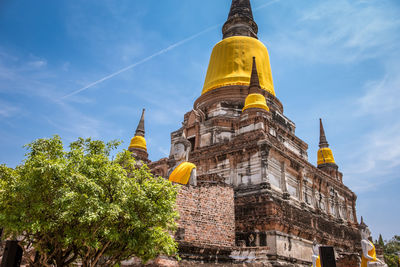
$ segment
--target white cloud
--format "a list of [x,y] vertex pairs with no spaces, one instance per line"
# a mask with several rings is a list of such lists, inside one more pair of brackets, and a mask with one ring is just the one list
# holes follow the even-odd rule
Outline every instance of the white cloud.
[[97,119],[82,112],[70,105],[62,102],[58,102],[58,108],[64,115],[61,121],[59,116],[55,117],[50,114],[44,117],[47,121],[50,124],[54,127],[59,131],[66,133],[73,138],[81,137],[86,138],[90,137],[93,138],[99,138],[109,131],[116,133],[118,129],[101,120]]
[[43,60],[37,60],[29,62],[28,63],[27,65],[32,67],[33,68],[41,68],[46,66],[47,65],[47,61],[42,59]]
[[387,75],[381,80],[368,82],[366,85],[366,92],[363,96],[358,99],[358,105],[357,115],[370,115],[385,114],[400,111],[400,76],[396,73]]
[[1,101],[0,102],[0,117],[9,118],[9,117],[13,117],[17,115],[21,114],[22,110],[18,106],[14,105]]
[[398,175],[400,168],[400,137],[397,135],[400,130],[400,125],[398,122],[396,125],[372,132],[367,136],[361,144],[364,147],[357,147],[357,152],[353,153],[352,157],[345,166],[344,171],[349,182],[350,187],[357,192],[365,192],[375,190],[381,186],[393,180],[399,178]]
[[398,115],[400,111],[400,103],[398,100],[400,96],[400,79],[396,74],[394,65],[381,80],[367,82],[365,86],[365,93],[355,100],[353,105],[346,107],[348,114],[354,114],[347,118],[356,123],[359,121],[365,121],[366,125],[362,126],[358,125],[359,129],[365,129],[359,132],[359,136],[353,140],[352,145],[354,148],[351,153],[347,153],[346,163],[343,167],[351,185],[357,191],[368,191],[397,178],[400,168],[400,119]]
[[[43,129],[43,133],[55,131],[70,140],[74,140],[78,137],[88,137],[99,138],[107,134],[112,135],[120,135],[120,131],[117,127],[113,127],[109,123],[75,107],[78,104],[92,104],[96,99],[80,96],[75,96],[70,99],[68,103],[59,100],[64,93],[65,81],[63,75],[59,75],[68,68],[69,63],[63,63],[59,67],[52,69],[47,68],[47,61],[32,55],[21,56],[17,57],[6,53],[0,53],[0,91],[2,91],[8,102],[0,101],[0,119],[3,118],[9,119],[22,114],[27,116],[25,119],[31,122],[40,122],[45,121],[56,129]],[[21,126],[17,123],[13,129],[17,129]],[[24,102],[29,103],[29,105],[23,105]],[[12,57],[13,61],[9,60]]]
[[70,64],[71,66],[70,62],[65,62],[61,65],[63,66],[61,67],[63,71],[68,72],[70,68]]
[[399,10],[395,8],[391,9],[390,5],[381,4],[388,1],[360,1],[338,0],[336,1],[324,1],[309,8],[302,9],[297,22],[291,24],[288,29],[271,38],[270,42],[275,51],[290,57],[294,56],[299,57],[307,61],[329,63],[344,63],[355,62],[379,56],[394,50],[396,45],[400,40],[400,20],[398,16]]

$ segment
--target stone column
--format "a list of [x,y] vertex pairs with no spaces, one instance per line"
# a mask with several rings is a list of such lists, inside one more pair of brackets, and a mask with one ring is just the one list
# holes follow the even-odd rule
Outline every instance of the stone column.
[[200,128],[199,123],[196,123],[195,128],[195,148],[194,146],[193,150],[200,148],[200,140],[201,142],[200,138],[201,140],[200,133]]
[[312,179],[312,189],[311,204],[314,208],[318,208],[317,199],[315,198],[316,184],[316,179],[315,175]]
[[339,221],[342,222],[343,222],[343,219],[341,215],[341,207],[338,195],[337,194],[336,192],[335,197],[335,202],[334,202],[336,206],[336,212],[335,217],[338,218]]
[[328,184],[326,188],[327,190],[327,198],[326,196],[327,200],[327,213],[334,217],[334,211],[333,213],[334,206],[333,208],[334,204],[333,199],[332,201],[330,200],[334,198],[332,198],[331,193],[331,188]]
[[326,210],[328,214],[332,214],[330,208],[330,194],[329,190],[330,188],[328,184],[326,184],[325,190],[326,188],[325,204]]
[[299,200],[300,202],[304,202],[304,175],[303,171],[304,173],[304,168],[301,168],[299,172]]
[[345,212],[346,216],[345,220],[348,221],[349,221],[350,217],[349,211],[348,208],[348,199],[346,195],[344,203],[345,207]]
[[258,248],[260,245],[260,234],[258,230],[256,228],[255,233],[256,235],[255,244]]
[[354,198],[352,202],[353,217],[353,222],[358,223],[357,218],[355,206],[356,201]]
[[258,143],[260,155],[261,167],[261,181],[267,183],[267,185],[270,189],[270,181],[269,179],[267,169],[268,171],[268,161],[269,153],[271,148],[267,143],[265,140],[263,140],[259,142]]
[[290,195],[287,189],[286,174],[286,163],[283,161],[281,164],[281,188],[283,192],[283,198],[285,199],[289,199]]
[[230,184],[237,186],[238,184],[237,165],[236,155],[235,157],[235,155],[229,155],[230,173]]

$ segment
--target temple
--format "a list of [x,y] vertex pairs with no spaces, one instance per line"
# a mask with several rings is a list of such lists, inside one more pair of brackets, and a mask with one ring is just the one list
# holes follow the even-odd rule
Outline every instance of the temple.
[[[343,184],[342,175],[335,161],[320,119],[320,140],[316,167],[308,159],[308,144],[295,135],[296,124],[284,115],[284,107],[276,95],[272,75],[267,47],[257,39],[258,30],[249,0],[233,0],[227,20],[222,29],[223,38],[213,49],[201,94],[194,103],[193,109],[184,115],[183,126],[171,134],[171,146],[184,137],[190,142],[188,161],[196,166],[197,176],[197,186],[183,186],[178,197],[177,206],[181,216],[175,237],[179,244],[181,265],[220,264],[232,264],[274,266],[306,267],[312,264],[313,242],[334,247],[339,266],[353,267],[358,266],[358,255],[361,250],[356,211],[356,195]],[[130,147],[150,168],[155,174],[168,178],[168,170],[175,164],[173,156],[153,162],[148,162],[144,139],[144,127],[141,120]]]

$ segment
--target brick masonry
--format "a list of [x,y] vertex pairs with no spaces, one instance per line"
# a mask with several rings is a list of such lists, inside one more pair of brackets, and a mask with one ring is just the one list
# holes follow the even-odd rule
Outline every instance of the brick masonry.
[[234,200],[234,195],[232,187],[224,184],[204,183],[200,183],[197,187],[187,186],[182,186],[177,198],[177,206],[180,216],[178,223],[179,227],[175,236],[177,241],[182,242],[188,242],[196,246],[210,246],[229,247],[234,246],[235,242]]

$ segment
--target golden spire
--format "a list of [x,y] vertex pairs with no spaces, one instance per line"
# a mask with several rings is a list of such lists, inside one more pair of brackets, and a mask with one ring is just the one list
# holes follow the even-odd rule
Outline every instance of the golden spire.
[[317,159],[317,165],[319,166],[323,164],[332,164],[336,165],[333,155],[332,151],[329,147],[329,145],[327,141],[324,129],[322,122],[322,119],[320,119],[320,138],[318,154]]
[[269,107],[267,106],[266,99],[263,95],[258,92],[262,89],[261,88],[259,83],[259,79],[257,70],[256,61],[255,57],[253,57],[253,63],[251,76],[249,88],[249,94],[246,98],[244,107],[242,110],[242,112],[248,109],[253,108],[257,108],[269,111]]
[[136,130],[135,135],[131,140],[130,147],[129,145],[129,150],[132,151],[134,149],[139,149],[143,150],[147,152],[147,147],[145,138],[145,134],[144,119],[145,109],[143,109],[142,112],[141,118],[139,122]]

